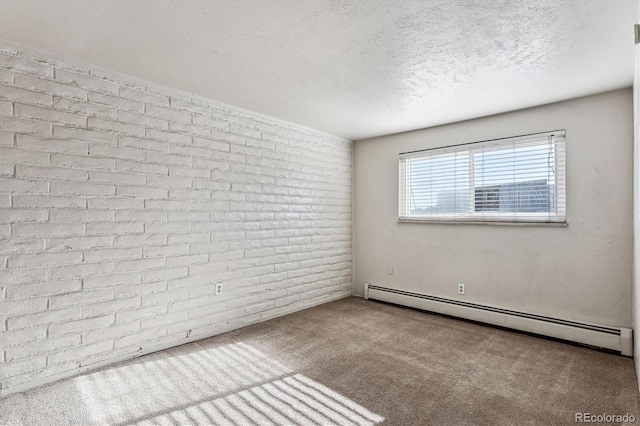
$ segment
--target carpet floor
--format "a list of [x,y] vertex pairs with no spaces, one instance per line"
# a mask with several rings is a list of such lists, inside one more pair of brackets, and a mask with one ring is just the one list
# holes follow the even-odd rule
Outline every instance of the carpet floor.
[[634,415],[640,423],[636,379],[632,359],[490,327],[351,297],[225,334],[131,360],[25,392],[14,394],[0,400],[0,424],[33,426],[40,425],[284,425],[542,425],[575,425],[575,413]]

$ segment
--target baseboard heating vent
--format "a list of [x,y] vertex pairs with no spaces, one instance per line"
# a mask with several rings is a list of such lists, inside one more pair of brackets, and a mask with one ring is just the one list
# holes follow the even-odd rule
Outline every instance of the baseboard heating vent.
[[372,299],[476,321],[565,340],[617,351],[626,356],[633,356],[632,329],[624,328],[578,322],[511,310],[504,308],[490,306],[384,287],[365,283],[365,299]]

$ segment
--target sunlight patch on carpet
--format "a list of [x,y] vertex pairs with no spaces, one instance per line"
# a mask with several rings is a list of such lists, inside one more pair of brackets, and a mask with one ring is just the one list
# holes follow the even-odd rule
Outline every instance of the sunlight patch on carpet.
[[223,425],[323,425],[334,424],[367,426],[379,423],[383,418],[325,386],[299,374],[250,345],[240,342],[208,348],[176,348],[169,353],[161,352],[72,379],[81,395],[84,404],[94,423],[121,425],[137,424],[142,425],[208,424]]

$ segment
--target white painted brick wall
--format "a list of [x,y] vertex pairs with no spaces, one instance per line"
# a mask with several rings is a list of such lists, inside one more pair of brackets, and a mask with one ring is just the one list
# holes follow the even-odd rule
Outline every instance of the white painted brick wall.
[[[351,294],[351,142],[167,89],[150,88],[133,79],[100,77],[109,73],[87,67],[83,69],[0,45],[0,311],[2,315],[0,349],[0,392],[4,394],[54,375],[71,374],[85,367],[135,355],[162,345],[178,344],[182,339],[208,336]],[[223,295],[214,296],[214,283],[223,283]]]

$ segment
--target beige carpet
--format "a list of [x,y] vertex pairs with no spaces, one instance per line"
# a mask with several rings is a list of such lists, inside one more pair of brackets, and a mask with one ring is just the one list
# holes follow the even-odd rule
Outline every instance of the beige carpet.
[[63,425],[128,424],[161,425],[214,424],[229,425],[274,424],[319,425],[571,425],[576,413],[607,414],[633,414],[639,423],[635,372],[631,359],[583,348],[352,297],[240,330],[129,361],[0,400],[0,424],[23,425]]

